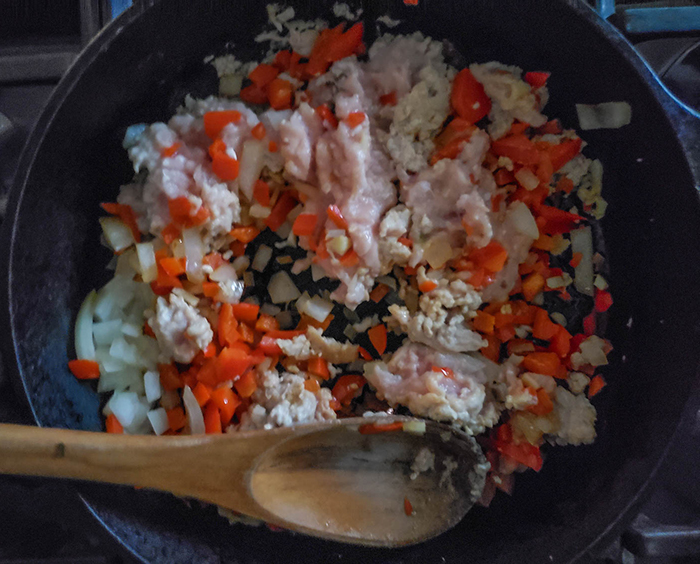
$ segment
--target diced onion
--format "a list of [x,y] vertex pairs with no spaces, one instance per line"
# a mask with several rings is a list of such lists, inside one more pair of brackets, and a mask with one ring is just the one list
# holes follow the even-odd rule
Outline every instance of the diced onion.
[[149,283],[156,280],[158,274],[156,260],[153,245],[149,242],[136,244],[136,255],[138,259],[139,272],[144,283]]
[[580,292],[587,295],[592,296],[594,292],[593,287],[594,272],[593,271],[593,245],[591,228],[587,226],[582,228],[576,229],[571,231],[571,245],[572,253],[581,253],[581,259],[579,263],[575,268],[574,287]]
[[298,289],[287,272],[281,271],[276,273],[272,276],[268,285],[268,291],[273,303],[277,304],[282,303],[287,303],[297,299],[301,295]]
[[322,266],[312,262],[311,268],[312,280],[315,282],[320,280],[326,277],[326,273]]
[[183,402],[186,411],[190,429],[190,433],[193,435],[205,434],[205,426],[202,411],[190,387],[186,385],[183,391]]
[[113,357],[120,360],[126,364],[131,365],[139,365],[139,356],[138,351],[135,346],[126,342],[123,337],[117,337],[112,343],[109,350],[109,354]]
[[227,75],[220,76],[219,83],[219,94],[222,96],[234,97],[240,93],[242,84],[243,77],[240,75]]
[[281,330],[288,329],[292,328],[293,324],[293,319],[291,311],[282,311],[274,317],[276,318]]
[[527,205],[520,201],[516,201],[509,207],[508,218],[512,223],[513,227],[519,232],[535,240],[539,238],[539,230],[536,222],[532,214]]
[[267,303],[263,303],[260,309],[260,313],[268,315],[275,316],[281,312],[281,308],[273,304]]
[[141,381],[141,373],[139,369],[132,367],[125,367],[116,371],[107,372],[107,371],[102,372],[98,381],[97,393],[103,393],[113,391],[121,392],[126,390],[137,393],[143,392],[143,385]]
[[246,254],[238,257],[233,261],[232,265],[237,275],[241,276],[246,269],[250,266],[251,262],[250,258]]
[[142,335],[142,331],[140,327],[134,324],[130,323],[123,323],[121,326],[121,332],[125,335],[132,337],[138,337]]
[[133,392],[115,392],[109,403],[109,407],[112,413],[123,427],[129,427],[138,425],[145,420],[148,411],[139,399],[137,394]]
[[83,302],[76,318],[75,331],[75,347],[77,359],[91,360],[95,360],[95,345],[93,339],[93,318],[96,298],[97,294],[93,289],[87,296]]
[[166,410],[161,407],[156,409],[152,410],[147,413],[147,416],[154,432],[157,435],[161,435],[166,432],[169,428],[169,423]]
[[350,239],[346,235],[342,235],[331,239],[330,239],[327,245],[328,249],[332,251],[336,256],[342,256],[350,250],[352,244]]
[[424,251],[424,258],[433,269],[440,269],[452,258],[453,252],[450,243],[449,237],[445,233],[441,233],[429,239]]
[[282,239],[286,239],[292,231],[292,222],[287,220],[281,225],[275,233]]
[[204,247],[198,228],[184,229],[182,233],[186,259],[186,270],[188,279],[194,282],[200,282],[204,279],[202,267],[204,254]]
[[110,354],[110,349],[106,347],[97,347],[95,354],[95,360],[99,363],[101,374],[112,372],[116,372],[124,369],[127,365],[120,359],[115,357]]
[[523,167],[515,173],[515,177],[517,180],[525,189],[530,191],[535,189],[539,185],[540,181],[538,177],[528,168]]
[[426,425],[425,421],[417,420],[413,420],[404,422],[402,430],[409,433],[421,435],[426,432]]
[[97,345],[109,345],[113,340],[122,335],[122,321],[118,319],[95,323],[93,323],[92,328],[94,339],[94,343]]
[[109,216],[111,217],[101,217],[99,219],[106,241],[115,252],[121,252],[136,242],[129,227],[118,218]]
[[580,104],[576,104],[576,109],[578,116],[580,129],[584,130],[599,129],[614,129],[622,127],[631,123],[632,110],[630,104],[624,101],[622,102],[607,102],[594,105]]
[[209,276],[211,280],[215,282],[236,281],[238,278],[236,270],[232,264],[226,263],[217,268],[213,273]]
[[243,193],[250,202],[252,199],[255,182],[259,179],[263,166],[263,162],[266,146],[262,141],[252,140],[248,140],[243,143],[238,180],[240,188]]
[[298,306],[297,307],[300,313],[305,313],[317,321],[322,322],[326,319],[333,309],[333,302],[324,299],[319,296],[314,296],[305,302],[303,309]]
[[161,398],[162,392],[159,373],[153,371],[146,371],[143,377],[144,381],[144,386],[146,398],[151,403],[156,401]]
[[266,206],[261,205],[256,203],[250,206],[249,213],[250,217],[256,218],[263,219],[267,218],[271,213],[271,208]]
[[258,272],[263,272],[270,260],[272,256],[273,252],[272,248],[266,245],[260,245],[253,259],[251,266],[252,269]]

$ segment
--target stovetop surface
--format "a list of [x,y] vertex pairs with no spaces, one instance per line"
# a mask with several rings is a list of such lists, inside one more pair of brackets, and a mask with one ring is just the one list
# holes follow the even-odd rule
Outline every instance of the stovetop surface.
[[[109,536],[88,513],[72,485],[67,481],[0,476],[0,564],[131,564],[136,561]],[[634,527],[599,555],[601,562],[632,564],[683,564],[700,561],[700,533],[700,435],[671,453],[668,467],[652,497],[637,519]],[[0,72],[0,216],[4,213],[7,197],[22,147],[45,102],[56,84],[56,77],[42,80],[26,79],[3,84]],[[666,85],[688,106],[700,112],[700,34],[687,34],[682,36],[647,39],[637,42],[638,50],[665,81]],[[28,409],[13,389],[0,364],[0,421],[24,424],[34,423]],[[690,543],[682,547],[664,542],[664,533],[677,532],[677,526],[687,527]],[[2,52],[0,48],[0,71],[2,67]],[[113,6],[125,2],[113,0]]]

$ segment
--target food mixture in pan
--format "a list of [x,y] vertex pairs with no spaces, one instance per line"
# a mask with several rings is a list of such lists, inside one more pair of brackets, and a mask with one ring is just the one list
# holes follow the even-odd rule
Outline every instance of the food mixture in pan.
[[598,372],[612,346],[596,332],[596,318],[613,303],[602,275],[603,257],[595,252],[596,224],[607,206],[601,196],[602,166],[582,153],[586,142],[544,113],[549,73],[486,61],[455,69],[446,60],[444,44],[422,35],[383,35],[370,46],[363,43],[363,23],[322,28],[292,21],[293,11],[273,13],[276,32],[268,37],[278,49],[261,63],[244,64],[229,55],[214,61],[220,76],[221,95],[200,99],[188,97],[168,123],[132,125],[123,142],[136,176],[121,188],[116,203],[104,203],[103,240],[115,252],[113,279],[85,299],[76,323],[76,357],[68,366],[77,378],[98,378],[98,391],[109,395],[104,408],[108,433],[200,434],[271,428],[370,413],[380,431],[384,414],[403,413],[453,424],[478,437],[492,466],[483,502],[487,504],[497,488],[510,492],[513,472],[541,469],[544,454],[558,445],[581,445],[594,441],[596,412],[590,400],[606,384]]

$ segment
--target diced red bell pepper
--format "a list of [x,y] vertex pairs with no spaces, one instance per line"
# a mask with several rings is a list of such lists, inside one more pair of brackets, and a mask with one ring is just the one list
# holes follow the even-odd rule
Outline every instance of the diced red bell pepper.
[[528,166],[537,165],[540,161],[540,152],[532,141],[525,134],[521,134],[502,138],[492,142],[491,149],[496,155],[510,158],[515,163]]
[[485,91],[483,86],[473,75],[469,69],[465,68],[460,71],[455,77],[453,82],[451,94],[451,104],[457,114],[473,125],[488,114],[491,108],[491,101]]

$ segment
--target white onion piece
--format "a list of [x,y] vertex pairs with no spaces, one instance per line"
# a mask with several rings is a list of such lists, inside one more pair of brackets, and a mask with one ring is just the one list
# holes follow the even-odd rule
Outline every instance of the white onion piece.
[[169,428],[169,423],[166,410],[161,407],[156,409],[155,409],[148,412],[147,415],[149,421],[155,434],[157,435],[161,435],[166,432]]
[[133,235],[129,227],[119,219],[115,217],[101,217],[99,219],[106,241],[115,252],[120,252],[126,249],[130,246],[135,243]]
[[326,273],[322,266],[313,262],[311,266],[312,280],[315,282],[320,280],[326,277]]
[[115,372],[125,369],[126,365],[121,359],[113,357],[110,353],[110,349],[106,347],[96,347],[95,359],[100,365],[100,374]]
[[308,315],[319,322],[323,322],[331,312],[333,308],[333,302],[324,299],[319,296],[314,296],[305,302],[302,310],[297,304],[297,308],[300,312]]
[[409,433],[421,435],[425,434],[426,430],[426,424],[424,420],[414,420],[410,421],[403,422],[402,430]]
[[234,281],[238,280],[236,270],[232,264],[226,263],[217,268],[209,277],[211,281],[218,282]]
[[141,382],[141,374],[140,370],[130,367],[125,367],[117,371],[109,372],[102,372],[98,381],[98,392],[101,393],[112,391],[123,391],[128,390],[137,393],[142,390],[143,386]]
[[198,228],[184,229],[182,233],[186,259],[186,271],[188,279],[194,282],[202,282],[204,278],[202,267],[204,254],[204,246]]
[[[143,404],[140,402],[137,394],[133,392],[116,392],[109,401],[109,407],[112,413],[123,427],[127,427],[131,426],[137,422],[141,411],[143,411]],[[146,413],[142,414],[145,418]]]
[[609,364],[604,350],[605,346],[605,341],[597,336],[594,335],[589,337],[581,343],[579,347],[583,360],[587,363],[595,367]]
[[326,240],[330,240],[336,237],[346,236],[346,231],[341,229],[331,229],[326,232],[326,237],[325,235]]
[[509,208],[508,217],[515,229],[519,232],[535,240],[539,238],[539,230],[536,221],[528,207],[523,202],[515,201]]
[[141,327],[135,324],[131,323],[123,323],[121,327],[121,332],[125,335],[132,337],[138,337],[142,335]]
[[185,407],[190,429],[190,434],[194,435],[205,434],[205,426],[202,411],[197,401],[197,400],[189,386],[185,386],[183,392],[183,403]]
[[258,272],[263,272],[267,265],[271,259],[273,252],[272,248],[266,245],[260,245],[253,259],[251,266],[252,269]]
[[138,260],[134,248],[129,248],[117,257],[115,270],[115,274],[131,280],[139,271],[138,268]]
[[261,219],[267,218],[271,213],[272,209],[269,207],[261,205],[256,203],[250,206],[249,213],[250,217]]
[[248,140],[243,143],[238,180],[240,188],[243,193],[250,202],[252,199],[254,185],[259,178],[263,167],[263,162],[266,146],[262,141],[252,140]]
[[136,347],[126,342],[122,337],[119,337],[112,342],[108,353],[113,357],[129,365],[139,365],[139,354]]
[[118,319],[95,323],[93,323],[93,329],[94,343],[97,345],[109,345],[113,340],[122,335],[122,321]]
[[433,269],[440,269],[452,258],[453,254],[449,237],[443,233],[439,233],[431,238],[427,243],[424,250],[424,258]]
[[526,168],[521,168],[515,173],[515,177],[518,182],[527,190],[531,191],[538,187],[540,183],[539,179],[530,169]]
[[83,302],[76,318],[75,331],[75,347],[77,359],[91,360],[95,360],[95,345],[93,339],[93,318],[97,293],[93,289],[86,297]]
[[281,330],[291,329],[293,326],[293,319],[291,311],[282,311],[274,317],[276,318]]
[[581,253],[582,257],[578,265],[575,269],[574,285],[578,292],[591,296],[594,294],[594,287],[593,282],[594,278],[593,263],[593,245],[591,228],[587,226],[582,228],[576,229],[571,231],[571,245],[572,253]]
[[150,403],[157,401],[162,396],[162,391],[159,374],[154,371],[146,371],[143,377],[146,398]]
[[292,231],[292,224],[290,220],[286,220],[278,229],[275,233],[282,239],[286,239]]
[[281,312],[281,308],[273,304],[267,303],[262,304],[260,309],[260,313],[268,315],[275,316]]
[[246,255],[243,255],[235,258],[232,264],[238,276],[241,276],[246,269],[250,266],[251,262],[250,258]]
[[158,273],[154,249],[151,242],[136,244],[136,254],[138,259],[139,269],[143,282],[148,283],[156,280]]
[[576,109],[578,116],[580,129],[584,130],[599,129],[614,129],[622,127],[631,123],[632,110],[630,104],[624,101],[622,102],[607,102],[594,105],[580,104],[576,104]]
[[287,303],[297,299],[301,295],[298,289],[286,271],[281,271],[274,274],[271,278],[267,288],[270,296],[273,303],[277,304],[282,303]]

